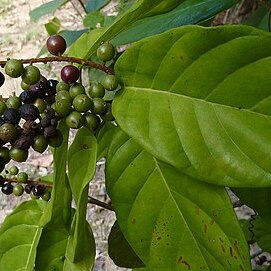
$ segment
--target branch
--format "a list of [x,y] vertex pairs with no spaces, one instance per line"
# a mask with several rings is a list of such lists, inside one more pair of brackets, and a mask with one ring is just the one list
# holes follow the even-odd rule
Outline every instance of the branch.
[[101,207],[111,211],[115,211],[114,210],[113,206],[110,205],[104,202],[102,202],[96,199],[91,197],[90,195],[88,198],[88,203],[94,204]]
[[[22,182],[25,184],[37,185],[38,184],[43,185],[43,186],[52,188],[53,186],[53,184],[49,182],[43,181],[42,181],[38,178],[36,179],[30,179],[25,182]],[[18,178],[6,178],[7,181],[11,183],[16,183],[23,184],[16,179]]]
[[[80,64],[86,66],[92,67],[100,70],[108,74],[114,74],[114,72],[109,68],[104,65],[99,64],[92,61],[86,60],[80,58],[64,56],[54,56],[54,57],[34,58],[24,59],[20,59],[20,62],[21,60],[23,64],[30,63],[28,64],[39,63],[43,63],[45,64],[49,62],[68,62]],[[4,61],[0,61],[0,66],[3,68],[5,65],[7,61],[8,60]]]

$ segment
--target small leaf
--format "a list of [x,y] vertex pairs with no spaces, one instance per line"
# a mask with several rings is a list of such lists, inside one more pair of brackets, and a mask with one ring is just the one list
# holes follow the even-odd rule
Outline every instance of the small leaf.
[[47,14],[52,13],[57,9],[69,1],[67,0],[53,0],[51,1],[41,5],[38,7],[32,10],[31,10],[29,14],[31,19],[35,21],[39,19],[41,17]]
[[16,208],[10,215],[6,217],[0,229],[0,264],[1,270],[10,271],[20,271],[18,270],[32,271],[34,267],[35,263],[36,249],[42,232],[42,228],[39,224],[39,221],[47,205],[47,203],[40,201],[31,200],[23,203]]
[[247,26],[231,26],[207,28],[192,26],[178,28],[143,40],[126,50],[118,60],[115,66],[116,74],[122,82],[123,89],[114,100],[112,108],[117,122],[123,130],[154,156],[198,180],[209,182],[218,185],[236,187],[262,187],[271,186],[271,166],[269,157],[271,152],[271,106],[270,91],[271,79],[268,75],[271,71],[271,37],[269,33]]
[[96,12],[92,12],[87,14],[83,21],[85,27],[94,28],[96,28],[99,23],[102,27],[104,22],[105,17],[101,12],[97,11]]
[[150,270],[189,270],[229,271],[250,270],[250,262],[247,244],[233,210],[231,202],[224,188],[201,182],[181,173],[171,166],[158,160],[144,150],[119,129],[112,139],[107,156],[106,171],[107,175],[106,184],[107,190],[113,203],[119,225],[125,237],[136,253]]
[[130,245],[125,238],[119,227],[119,226],[116,221],[111,229],[108,240],[108,252],[110,257],[114,262],[117,266],[121,267],[132,268],[136,268],[143,267],[145,266],[143,262],[141,261],[133,250]]
[[49,35],[53,35],[57,34],[60,28],[61,24],[60,20],[56,17],[55,17],[47,23],[45,25],[46,30]]

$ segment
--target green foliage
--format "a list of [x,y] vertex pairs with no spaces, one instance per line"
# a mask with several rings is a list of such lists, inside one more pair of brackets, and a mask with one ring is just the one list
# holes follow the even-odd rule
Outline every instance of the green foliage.
[[[69,55],[87,60],[92,59],[100,70],[88,69],[92,86],[108,78],[116,78],[115,90],[91,97],[90,104],[101,101],[103,108],[97,111],[95,129],[80,128],[69,145],[69,131],[64,118],[57,126],[63,136],[63,143],[53,151],[54,159],[54,173],[40,179],[53,187],[50,202],[34,200],[19,205],[5,220],[0,230],[0,270],[48,271],[93,271],[96,250],[93,231],[86,220],[87,205],[96,201],[88,197],[89,183],[95,175],[97,161],[105,157],[105,185],[113,205],[95,202],[99,205],[115,211],[117,219],[111,230],[108,240],[109,254],[116,265],[140,271],[173,270],[244,271],[252,270],[247,242],[256,241],[264,251],[270,252],[270,226],[271,220],[270,205],[271,169],[270,161],[271,145],[271,101],[270,97],[271,73],[271,34],[250,26],[235,26],[205,27],[186,24],[202,24],[209,21],[218,13],[239,2],[235,0],[171,0],[167,1],[157,0],[120,1],[116,9],[120,12],[117,17],[108,19],[100,10],[111,1],[105,0],[85,1],[86,12],[83,22],[91,30],[70,31],[60,30],[60,20],[54,19],[46,25],[50,35],[60,32],[70,46]],[[256,212],[250,219],[238,221],[229,196],[225,187],[230,187],[241,200]],[[94,106],[82,110],[76,105],[82,92],[76,94],[68,101],[70,110],[77,110],[75,114],[87,123],[95,112]],[[45,14],[53,12],[68,1],[55,0],[41,6],[31,12],[31,18],[36,20]],[[115,45],[128,45],[122,54],[112,52],[108,58],[101,57],[96,48],[109,42]],[[255,26],[263,26],[266,9],[261,9],[249,23]],[[112,107],[115,122],[105,122],[101,114],[104,109]],[[103,70],[110,67],[109,77],[105,76]],[[57,99],[62,94],[58,90]]]

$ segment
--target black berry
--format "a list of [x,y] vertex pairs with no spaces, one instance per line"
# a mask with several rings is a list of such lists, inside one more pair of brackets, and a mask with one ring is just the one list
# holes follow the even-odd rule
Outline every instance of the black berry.
[[39,118],[39,113],[40,115],[38,108],[32,104],[22,104],[18,110],[18,111],[21,117],[26,120],[37,120],[35,119]]
[[5,80],[5,77],[3,73],[1,71],[0,74],[0,87],[4,84]]
[[3,117],[5,121],[5,122],[15,124],[19,124],[21,117],[20,118],[20,113],[15,109],[11,108],[7,108],[4,112]]
[[12,194],[13,190],[13,185],[11,183],[7,182],[2,186],[1,190],[4,194],[8,195]]

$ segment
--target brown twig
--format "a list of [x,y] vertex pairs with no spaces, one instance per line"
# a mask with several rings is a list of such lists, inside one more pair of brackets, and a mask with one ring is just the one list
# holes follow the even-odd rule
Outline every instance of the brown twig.
[[23,184],[38,185],[36,184],[42,185],[46,187],[52,188],[53,186],[53,184],[48,182],[42,181],[41,180],[37,178],[38,179],[31,179],[26,182],[19,182],[15,177],[13,178],[6,178],[7,181],[11,183],[21,183],[19,184],[25,183]]
[[88,203],[94,204],[101,207],[111,211],[115,211],[114,210],[113,206],[108,204],[104,202],[102,202],[90,196],[88,198]]
[[[86,60],[80,58],[64,56],[55,56],[53,57],[34,58],[24,59],[19,59],[21,60],[23,64],[30,63],[28,64],[39,63],[43,63],[45,64],[49,62],[68,62],[80,64],[86,66],[92,67],[100,70],[108,74],[114,74],[114,72],[109,68],[104,65],[99,64],[92,61]],[[0,66],[3,68],[5,65],[7,61],[8,60],[4,61],[0,61]]]

